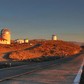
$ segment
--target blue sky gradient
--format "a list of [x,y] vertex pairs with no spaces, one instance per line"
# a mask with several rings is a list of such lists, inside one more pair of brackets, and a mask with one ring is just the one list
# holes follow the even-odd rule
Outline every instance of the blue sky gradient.
[[7,27],[11,30],[12,38],[13,39],[21,38],[38,39],[51,39],[52,34],[56,34],[58,37],[58,39],[69,41],[75,41],[84,42],[84,0],[0,0],[0,29],[5,28],[3,27]]

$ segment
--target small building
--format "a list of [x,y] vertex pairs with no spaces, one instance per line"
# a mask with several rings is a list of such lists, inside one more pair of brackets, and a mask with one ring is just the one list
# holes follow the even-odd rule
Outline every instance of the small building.
[[20,44],[24,43],[24,40],[20,39],[16,39],[15,42],[15,43],[19,43]]
[[27,39],[16,39],[15,42],[16,43],[22,44],[23,43],[28,43],[30,41]]

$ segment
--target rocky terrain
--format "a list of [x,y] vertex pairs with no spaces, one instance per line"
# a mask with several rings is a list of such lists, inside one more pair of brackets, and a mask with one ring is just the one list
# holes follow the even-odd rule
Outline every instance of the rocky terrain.
[[[15,45],[17,44],[13,45],[15,44],[11,45],[11,46],[9,50],[11,49],[13,52],[10,53],[9,56],[10,59],[19,60],[25,60],[39,58],[44,58],[44,59],[48,57],[58,57],[56,58],[61,57],[65,57],[72,56],[80,52],[81,48],[79,46],[69,42],[61,41],[60,40],[56,41],[46,40],[48,41],[32,41],[28,44],[19,44]],[[30,45],[31,42],[32,45]]]
[[[55,58],[64,57],[73,56],[75,54],[79,53],[81,49],[78,45],[72,43],[59,40],[55,41],[48,40],[40,41],[33,40],[31,41],[27,44],[18,44],[14,43],[10,45],[0,45],[0,56],[3,56],[1,55],[6,54],[5,57],[6,55],[5,59],[6,58],[10,59],[9,58],[13,60],[26,60],[31,59],[40,58],[44,59],[48,57],[57,57]],[[0,58],[2,61],[3,59],[0,57]]]

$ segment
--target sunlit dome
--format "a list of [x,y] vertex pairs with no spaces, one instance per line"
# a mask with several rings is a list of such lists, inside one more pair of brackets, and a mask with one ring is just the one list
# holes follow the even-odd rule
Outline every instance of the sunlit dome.
[[8,32],[10,32],[9,29],[5,28],[1,30],[1,34]]

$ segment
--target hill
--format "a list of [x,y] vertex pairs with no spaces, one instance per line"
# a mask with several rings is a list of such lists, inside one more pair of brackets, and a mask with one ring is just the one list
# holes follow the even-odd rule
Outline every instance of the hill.
[[54,57],[52,56],[57,57],[63,57],[72,56],[80,52],[81,48],[77,45],[69,42],[61,41],[60,40],[56,41],[46,40],[48,41],[35,41],[29,42],[33,44],[34,45],[31,45],[27,44],[26,47],[23,48],[22,45],[19,45],[17,50],[16,48],[16,51],[14,51],[9,54],[9,58],[16,60],[25,60],[37,58],[48,57]]

